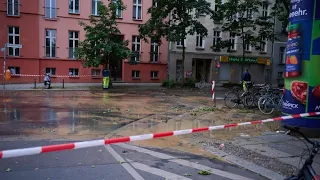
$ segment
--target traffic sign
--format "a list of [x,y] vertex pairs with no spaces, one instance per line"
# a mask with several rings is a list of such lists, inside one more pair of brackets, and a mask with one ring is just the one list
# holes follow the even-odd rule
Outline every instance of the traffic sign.
[[22,45],[20,44],[12,44],[6,43],[6,47],[17,48],[22,48]]

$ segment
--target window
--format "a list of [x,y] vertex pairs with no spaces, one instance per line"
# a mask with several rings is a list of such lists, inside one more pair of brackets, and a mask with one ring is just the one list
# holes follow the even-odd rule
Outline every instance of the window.
[[45,49],[46,53],[46,57],[48,57],[52,58],[56,57],[56,30],[51,30],[47,29],[46,32],[46,46],[45,44],[46,51]]
[[261,38],[260,45],[260,52],[267,52],[267,45],[266,38]]
[[69,0],[69,13],[74,14],[79,14],[79,5],[80,1],[79,3],[80,0]]
[[267,17],[268,15],[268,10],[269,6],[267,2],[263,2],[262,7],[262,15],[263,17]]
[[[20,44],[20,31],[19,27],[8,27],[8,40],[9,44]],[[15,48],[9,47],[9,53],[8,51],[9,56],[19,56],[20,54],[20,50],[19,48]]]
[[285,64],[286,62],[285,63],[286,59],[286,48],[284,47],[280,47],[279,58],[281,64]]
[[69,70],[69,75],[72,76],[78,76],[79,74],[79,69],[71,68]]
[[139,62],[140,60],[140,38],[137,36],[132,36],[132,50],[134,54],[134,61],[135,61]]
[[230,43],[231,47],[230,45],[230,50],[236,50],[236,42],[237,44],[236,39],[236,33],[231,33],[230,31]]
[[158,62],[159,58],[159,47],[158,43],[156,43],[153,39],[151,42],[150,56],[151,54],[150,61],[153,62]]
[[7,0],[7,15],[14,16],[18,16],[20,15],[19,0]]
[[45,0],[45,18],[54,19],[56,18],[56,0]]
[[150,76],[152,78],[158,78],[158,71],[151,71]]
[[250,36],[249,34],[245,34],[245,51],[247,51],[251,52],[252,51],[252,47],[250,43],[250,38],[249,40]]
[[79,39],[79,32],[77,31],[69,31],[69,58],[73,59],[77,58],[76,54],[75,54],[78,47]]
[[14,75],[20,74],[20,67],[8,67],[8,68],[13,76]]
[[140,78],[140,71],[134,70],[132,72],[132,78]]
[[198,34],[196,36],[196,47],[199,48],[204,48],[204,42],[205,44],[204,40],[205,41],[203,37],[204,36],[202,36]]
[[181,40],[181,41],[176,42],[176,46],[181,47],[183,46],[183,44],[182,44],[184,41],[184,46],[186,47],[186,41],[185,40]]
[[280,79],[284,78],[284,72],[278,72],[278,77],[276,78]]
[[[119,8],[116,10],[116,14],[117,18],[122,18],[122,10],[123,9]],[[113,3],[117,4],[117,1],[119,0],[112,0]]]
[[91,71],[91,75],[94,76],[100,76],[101,72],[101,70],[99,69],[92,69]]
[[253,13],[252,9],[248,9],[247,12],[246,16],[248,20],[249,19],[253,19]]
[[134,4],[133,2],[133,19],[137,20],[141,20],[142,18],[142,5],[141,1],[143,0],[133,0]]
[[46,68],[46,73],[48,73],[54,76],[56,75],[56,68]]
[[99,15],[98,12],[98,4],[100,0],[92,0],[92,15],[94,15],[98,16]]
[[221,31],[214,31],[213,34],[213,44],[214,46],[218,44],[221,40]]
[[152,3],[153,7],[157,7],[158,5],[158,0],[153,0],[153,5]]
[[215,0],[215,5],[214,10],[216,13],[219,9],[218,3],[219,5],[219,0]]

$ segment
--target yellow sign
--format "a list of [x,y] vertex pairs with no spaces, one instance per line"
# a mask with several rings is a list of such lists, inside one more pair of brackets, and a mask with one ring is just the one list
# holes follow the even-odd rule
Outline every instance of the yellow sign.
[[223,62],[228,62],[228,56],[220,56],[220,61]]
[[268,59],[266,64],[268,65],[266,66],[270,66],[271,63],[269,59]]

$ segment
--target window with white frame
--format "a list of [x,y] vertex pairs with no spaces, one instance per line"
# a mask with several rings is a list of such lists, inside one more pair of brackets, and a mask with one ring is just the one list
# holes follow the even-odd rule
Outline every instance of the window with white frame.
[[55,76],[56,74],[56,68],[46,68],[45,72],[47,73],[45,74],[49,73],[51,75]]
[[230,50],[236,50],[236,45],[237,41],[236,43],[237,40],[236,33],[234,33],[230,32],[230,37],[229,35],[230,43]]
[[45,0],[45,18],[54,19],[56,18],[56,0]]
[[73,68],[69,68],[69,75],[72,76],[78,76],[79,74],[79,69]]
[[204,37],[199,34],[197,34],[196,37],[196,47],[199,48],[204,48],[205,46],[205,42]]
[[140,60],[140,38],[137,36],[132,36],[132,51],[134,54],[134,61],[135,61],[139,62]]
[[[122,9],[121,8],[117,8],[116,13],[117,18],[122,18]],[[119,0],[113,0],[111,1],[117,5],[118,1]]]
[[268,12],[269,6],[268,2],[263,2],[262,7],[262,15],[263,17],[267,17],[268,16]]
[[45,47],[46,57],[48,57],[52,58],[56,57],[56,30],[48,29],[46,29],[46,40],[45,40],[46,42]]
[[69,58],[73,59],[77,58],[76,55],[76,51],[78,47],[79,39],[79,32],[77,31],[69,31]]
[[152,78],[158,78],[158,71],[151,71],[150,76]]
[[218,5],[219,1],[220,0],[215,0],[215,5],[214,10],[216,13],[219,9]]
[[284,47],[280,47],[279,54],[279,59],[281,64],[285,64],[286,62],[286,48]]
[[153,0],[153,7],[157,7],[158,5],[158,0]]
[[183,46],[183,42],[185,47],[186,47],[186,41],[185,40],[181,40],[177,42],[176,43],[177,48],[178,47],[182,47]]
[[260,45],[260,52],[267,52],[267,42],[266,38],[261,38]]
[[101,72],[101,70],[99,69],[91,69],[91,76],[97,76],[95,77],[100,76]]
[[133,19],[137,20],[141,20],[142,18],[142,0],[133,0]]
[[221,40],[221,31],[218,31],[214,30],[213,35],[213,46],[219,45],[218,44]]
[[92,2],[92,10],[91,14],[96,16],[100,15],[98,13],[98,5],[100,1],[101,0],[91,0]]
[[13,75],[20,74],[20,67],[8,67],[8,69],[9,69],[11,74]]
[[69,0],[69,13],[74,14],[79,14],[79,5],[80,1],[79,3],[80,0]]
[[136,70],[133,70],[132,73],[132,78],[140,78],[140,71]]
[[[20,44],[20,31],[19,27],[9,26],[8,29],[8,43],[11,44]],[[9,50],[8,55],[11,56],[19,56],[20,54],[20,49],[18,48],[9,47],[8,50]]]
[[248,9],[246,13],[247,20],[248,19],[253,19],[253,10],[252,9]]
[[245,40],[244,39],[245,47],[245,51],[247,51],[251,52],[252,51],[252,47],[250,43],[250,35],[249,34],[245,34],[245,38],[244,36]]
[[150,56],[151,54],[150,61],[153,62],[158,62],[159,60],[159,47],[158,43],[156,43],[153,39],[151,42]]
[[14,16],[19,16],[20,14],[19,0],[7,0],[7,15]]

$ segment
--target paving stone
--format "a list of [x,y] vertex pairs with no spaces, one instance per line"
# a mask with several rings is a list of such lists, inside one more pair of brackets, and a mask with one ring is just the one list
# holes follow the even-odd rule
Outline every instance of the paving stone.
[[284,143],[269,143],[266,145],[277,150],[290,154],[294,156],[300,156],[304,150],[303,148],[297,147],[296,146]]
[[266,145],[258,144],[255,145],[249,145],[241,146],[246,149],[251,150],[262,155],[267,156],[273,158],[285,157],[289,157],[293,155],[271,148]]
[[257,137],[257,138],[267,142],[284,142],[292,140],[296,140],[295,139],[294,137],[282,134],[275,134],[273,135],[264,135]]

